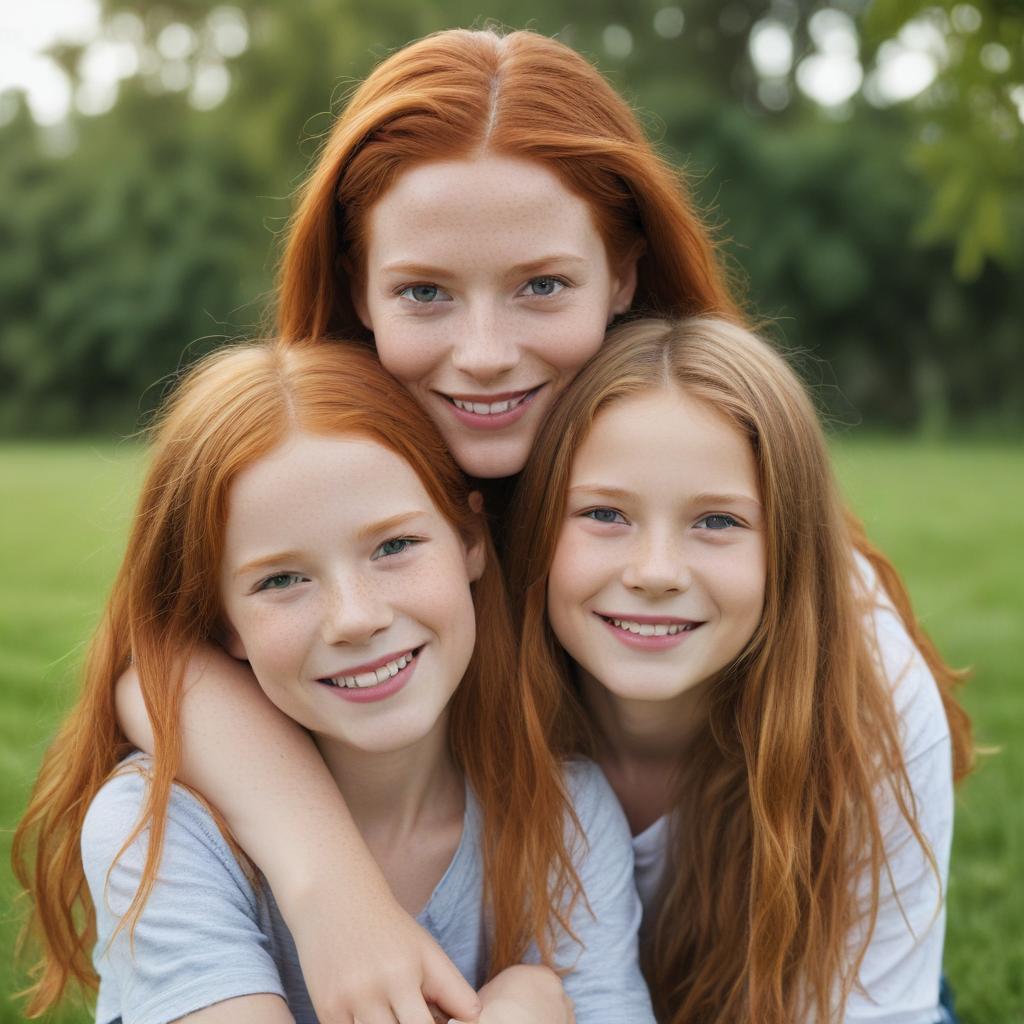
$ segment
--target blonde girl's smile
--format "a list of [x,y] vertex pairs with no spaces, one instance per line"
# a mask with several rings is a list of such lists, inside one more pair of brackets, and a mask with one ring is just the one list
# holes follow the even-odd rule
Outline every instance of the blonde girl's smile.
[[744,650],[759,625],[764,599],[766,559],[756,467],[748,440],[723,416],[674,387],[650,390],[618,400],[599,412],[573,463],[564,518],[548,582],[548,610],[553,631],[582,671],[621,698],[671,699],[717,674]]

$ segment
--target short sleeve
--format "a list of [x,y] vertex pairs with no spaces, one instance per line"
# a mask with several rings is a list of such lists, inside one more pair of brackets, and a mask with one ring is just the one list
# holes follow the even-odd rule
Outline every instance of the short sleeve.
[[642,912],[634,881],[633,853],[629,828],[616,796],[597,765],[581,760],[566,767],[567,781],[583,834],[577,838],[576,868],[590,908],[580,900],[574,908],[571,923],[580,945],[565,935],[556,950],[558,966],[572,968],[564,979],[565,990],[574,1003],[576,1024],[653,1024],[654,1018],[648,990],[639,967],[638,933]]
[[[878,915],[859,971],[859,984],[848,1000],[845,1019],[850,1024],[931,1024],[939,1019],[938,999],[945,927],[945,898],[953,824],[952,752],[948,723],[935,680],[897,613],[865,564],[859,565],[869,596],[867,627],[877,652],[879,666],[890,687],[899,720],[902,749],[918,825],[934,859],[934,865],[915,838],[890,791],[879,792],[878,807],[890,869],[881,877]],[[863,930],[850,937],[852,949],[863,943]],[[867,896],[866,880],[860,894]]]
[[82,833],[82,852],[86,878],[96,910],[98,940],[93,960],[101,981],[96,1022],[123,1020],[124,1024],[163,1024],[225,999],[264,993],[285,995],[260,922],[257,895],[204,806],[186,791],[175,786],[169,803],[165,836],[157,879],[132,934],[127,926],[115,932],[139,885],[148,845],[147,829],[118,857],[121,848],[138,821],[148,787],[140,759],[127,763],[99,792],[88,809]]

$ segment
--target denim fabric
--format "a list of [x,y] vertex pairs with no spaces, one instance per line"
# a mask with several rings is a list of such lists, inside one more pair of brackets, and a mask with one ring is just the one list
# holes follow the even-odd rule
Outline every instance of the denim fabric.
[[939,1024],[959,1024],[955,1009],[955,1002],[952,990],[944,974],[940,981],[939,1006],[941,1013],[939,1020]]

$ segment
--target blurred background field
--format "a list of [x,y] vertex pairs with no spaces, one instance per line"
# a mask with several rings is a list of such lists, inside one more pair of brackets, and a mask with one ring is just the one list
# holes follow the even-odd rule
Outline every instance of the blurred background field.
[[[0,906],[10,907],[9,836],[48,736],[73,692],[76,666],[119,556],[140,467],[140,446],[121,441],[158,402],[166,375],[223,340],[264,330],[280,237],[304,172],[351,87],[389,50],[428,31],[487,20],[555,35],[593,59],[637,108],[666,156],[680,167],[718,236],[752,316],[772,322],[772,337],[795,351],[835,431],[838,464],[851,502],[907,577],[920,612],[949,660],[976,670],[964,696],[983,744],[997,748],[961,792],[951,887],[947,964],[966,1024],[1024,1023],[1024,809],[1011,781],[1024,778],[1024,704],[1019,689],[1024,592],[1018,568],[1024,541],[1024,7],[987,0],[676,0],[504,0],[376,1],[314,0],[289,5],[268,0],[39,0],[0,6],[0,494],[3,505],[0,592]],[[11,998],[14,911],[3,911],[0,926],[0,1021],[22,1019]]]

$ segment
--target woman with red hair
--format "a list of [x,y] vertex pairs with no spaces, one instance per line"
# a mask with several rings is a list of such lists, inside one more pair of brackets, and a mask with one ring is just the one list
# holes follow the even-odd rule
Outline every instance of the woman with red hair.
[[[590,64],[568,47],[530,32],[454,31],[432,35],[392,54],[358,88],[328,137],[304,188],[286,239],[278,302],[278,328],[284,339],[361,337],[430,414],[464,472],[482,481],[509,479],[522,470],[545,413],[587,360],[601,348],[607,326],[626,314],[713,315],[739,324],[742,320],[713,245],[678,176],[654,151],[629,107]],[[245,722],[232,743],[187,743],[180,774],[222,810],[238,839],[282,895],[322,1020],[350,1021],[352,1005],[390,1004],[408,986],[460,987],[454,974],[439,967],[434,950],[398,911],[353,831],[335,787],[329,786],[312,743],[267,715],[226,655],[212,651],[181,709],[185,737],[199,737],[208,721]],[[126,730],[142,747],[152,746],[147,717],[129,676],[119,695]],[[338,891],[320,884],[329,850],[344,850],[359,881]],[[849,535],[886,582],[892,569],[853,526]],[[269,741],[288,759],[288,771],[270,771],[259,755]],[[283,848],[277,836],[302,834],[310,839],[299,850]],[[488,485],[489,511],[502,515],[502,489]],[[340,920],[352,938],[324,941]],[[357,972],[347,950],[366,951]],[[908,607],[905,627],[918,640]],[[246,764],[243,781],[232,770]]]

